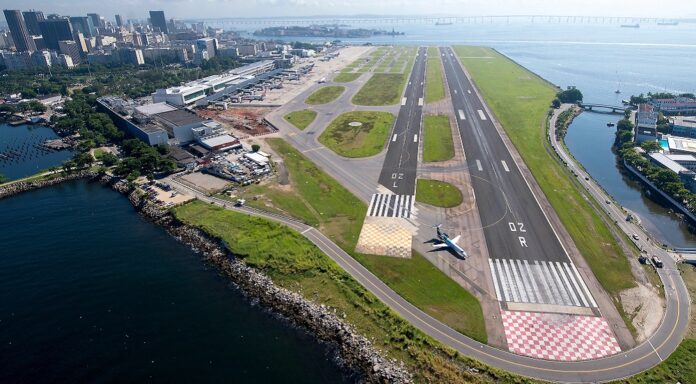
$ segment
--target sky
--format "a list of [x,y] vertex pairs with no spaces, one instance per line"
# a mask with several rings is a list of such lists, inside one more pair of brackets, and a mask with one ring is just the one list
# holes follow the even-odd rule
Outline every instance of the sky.
[[197,18],[287,16],[352,15],[360,14],[381,15],[437,15],[460,16],[503,15],[550,15],[619,16],[659,17],[667,18],[686,17],[696,18],[696,0],[659,0],[659,7],[654,0],[469,0],[265,0],[114,0],[108,1],[88,0],[0,0],[0,7],[4,9],[33,9],[42,10],[45,14],[56,13],[69,16],[89,13],[98,13],[111,21],[117,12],[127,18],[140,19],[147,19],[149,10],[164,10],[166,17],[182,19]]

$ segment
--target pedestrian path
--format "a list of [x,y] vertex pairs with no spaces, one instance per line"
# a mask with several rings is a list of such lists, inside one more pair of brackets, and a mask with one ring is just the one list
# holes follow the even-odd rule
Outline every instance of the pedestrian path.
[[596,303],[573,263],[561,262],[519,260],[503,259],[489,259],[489,264],[492,274],[496,295],[499,301],[519,303],[540,304],[596,308]]

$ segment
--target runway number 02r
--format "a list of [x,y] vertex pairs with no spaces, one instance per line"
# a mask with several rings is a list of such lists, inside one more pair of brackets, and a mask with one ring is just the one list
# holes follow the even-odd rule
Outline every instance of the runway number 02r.
[[[508,223],[511,232],[518,232],[525,233],[526,231],[524,224],[525,223],[519,222],[517,223],[511,222]],[[518,236],[518,239],[522,247],[528,247],[526,240],[524,236]]]

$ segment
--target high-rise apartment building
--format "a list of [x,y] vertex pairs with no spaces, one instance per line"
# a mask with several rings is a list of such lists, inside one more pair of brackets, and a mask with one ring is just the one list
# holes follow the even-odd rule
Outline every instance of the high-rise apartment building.
[[116,25],[119,27],[123,27],[124,25],[123,18],[120,14],[116,14],[115,17]]
[[73,40],[73,30],[70,21],[67,17],[65,18],[55,17],[57,18],[50,18],[39,23],[40,28],[46,48],[54,50],[59,50],[59,41]]
[[92,18],[84,16],[78,16],[76,17],[70,17],[69,19],[73,29],[73,33],[81,32],[86,38],[94,37],[98,34],[92,20]]
[[28,30],[31,35],[39,35],[41,34],[39,26],[39,22],[45,20],[43,12],[39,11],[32,10],[30,11],[22,12],[24,20]]
[[36,50],[35,46],[22,15],[19,10],[4,10],[4,14],[14,42],[16,50],[20,52],[31,52]]
[[167,34],[169,33],[165,16],[164,11],[150,11],[150,20],[154,30],[156,31],[158,30],[163,33]]

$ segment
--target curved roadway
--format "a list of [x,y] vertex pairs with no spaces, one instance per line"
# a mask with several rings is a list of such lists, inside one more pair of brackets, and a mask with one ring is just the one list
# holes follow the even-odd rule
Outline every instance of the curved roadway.
[[551,381],[574,382],[589,382],[606,381],[624,378],[636,374],[657,364],[672,353],[681,340],[688,323],[689,300],[687,291],[671,258],[665,258],[665,268],[658,271],[664,283],[667,296],[666,316],[658,329],[650,339],[630,351],[602,359],[577,362],[566,362],[542,360],[521,356],[480,343],[459,333],[443,323],[425,313],[404,299],[324,235],[314,228],[291,218],[247,207],[233,207],[231,202],[206,195],[171,178],[172,184],[175,188],[194,195],[201,200],[240,212],[269,219],[285,225],[299,232],[319,248],[368,290],[415,327],[437,340],[467,356],[494,367],[525,376]]

